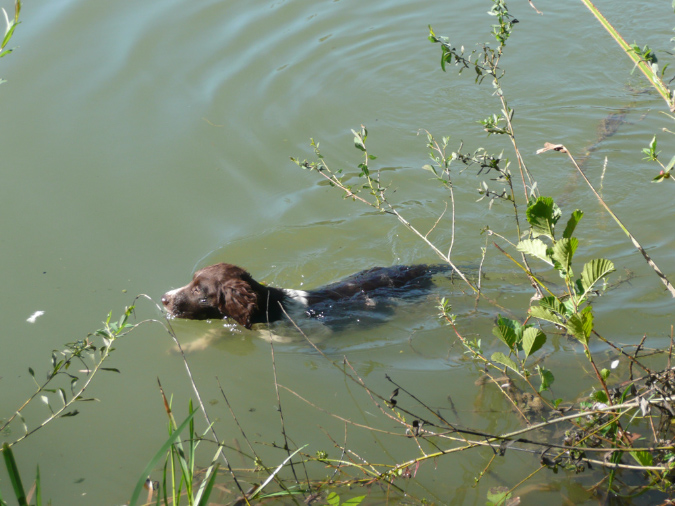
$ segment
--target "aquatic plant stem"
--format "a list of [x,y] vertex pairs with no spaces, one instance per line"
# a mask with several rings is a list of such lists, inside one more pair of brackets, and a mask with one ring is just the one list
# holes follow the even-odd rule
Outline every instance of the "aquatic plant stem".
[[633,60],[635,64],[642,72],[656,90],[666,102],[671,112],[675,112],[675,101],[671,92],[666,84],[661,79],[647,62],[632,48],[594,5],[590,0],[581,0],[584,5],[588,8],[629,57]]
[[[385,213],[394,215],[405,227],[416,235],[430,247],[442,260],[448,264],[475,293],[479,292],[476,288],[457,267],[451,260],[449,256],[440,251],[428,238],[419,231],[409,222],[385,199],[380,190],[378,200],[387,205],[387,209],[382,209],[381,204],[374,204],[363,198],[358,195],[345,185],[330,171],[330,175],[326,174],[324,170],[316,169],[319,174],[329,181],[332,185],[337,187],[344,191],[346,196],[360,201],[369,206],[380,210]],[[326,168],[324,163],[324,169]]]
[[567,148],[561,144],[557,144],[545,143],[544,147],[535,153],[538,154],[551,150],[566,153],[577,170],[590,188],[601,204],[628,237],[636,248],[640,251],[650,267],[654,270],[673,297],[675,298],[675,287],[671,284],[667,278],[654,262],[646,251],[624,225],[621,221],[614,213],[595,189]]

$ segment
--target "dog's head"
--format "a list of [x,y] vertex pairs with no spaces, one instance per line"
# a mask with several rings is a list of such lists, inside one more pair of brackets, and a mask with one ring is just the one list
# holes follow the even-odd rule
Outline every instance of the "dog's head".
[[201,269],[195,273],[192,280],[188,285],[165,293],[161,299],[169,315],[174,317],[198,320],[230,318],[250,330],[253,317],[258,309],[259,290],[263,288],[245,270],[230,264],[220,263]]

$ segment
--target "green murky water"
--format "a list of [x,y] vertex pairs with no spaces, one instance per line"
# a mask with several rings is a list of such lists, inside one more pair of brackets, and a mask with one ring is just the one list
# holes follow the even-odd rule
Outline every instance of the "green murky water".
[[[0,364],[1,418],[9,417],[33,389],[28,366],[42,379],[52,351],[99,328],[108,311],[118,314],[142,292],[157,300],[165,290],[185,284],[194,269],[221,260],[245,266],[258,279],[289,288],[312,288],[377,264],[435,262],[434,254],[397,222],[351,202],[288,160],[312,156],[309,138],[318,140],[330,164],[353,169],[360,160],[349,129],[368,126],[370,148],[410,222],[426,230],[445,207],[446,191],[429,184],[423,129],[471,148],[488,144],[476,121],[497,109],[488,84],[476,89],[470,77],[440,72],[438,47],[427,42],[427,25],[466,47],[489,39],[488,1],[251,1],[247,2],[147,0],[26,2],[13,42],[16,52],[0,61],[0,75],[9,81],[0,87],[0,283],[2,324]],[[503,62],[508,70],[504,88],[516,110],[517,137],[543,192],[555,196],[566,213],[579,206],[587,212],[579,230],[583,258],[612,258],[621,276],[630,270],[635,276],[594,305],[601,334],[623,343],[635,343],[647,332],[650,347],[664,346],[670,331],[672,303],[658,281],[562,157],[533,155],[546,141],[561,142],[579,152],[596,142],[602,119],[634,102],[625,126],[600,143],[584,167],[598,185],[605,155],[610,160],[601,191],[667,275],[675,277],[671,185],[649,185],[655,169],[642,161],[641,150],[667,122],[662,101],[653,94],[635,92],[643,83],[580,2],[535,2],[543,17],[522,2],[510,6],[519,21]],[[88,393],[101,401],[84,405],[78,417],[54,422],[17,447],[20,465],[29,476],[39,462],[46,496],[58,504],[120,504],[127,500],[142,469],[164,441],[165,416],[155,380],[159,377],[182,414],[192,393],[183,365],[161,325],[146,325],[119,342],[110,366],[122,371],[99,378]],[[474,384],[481,375],[449,331],[436,320],[435,299],[450,296],[462,333],[498,350],[490,331],[499,307],[475,303],[458,284],[441,283],[424,302],[402,306],[384,325],[330,336],[319,343],[329,358],[340,363],[344,355],[371,387],[387,397],[393,389],[385,373],[439,411],[470,426],[502,432],[519,425],[499,393]],[[244,444],[218,389],[218,377],[239,420],[254,441],[281,441],[269,343],[248,333],[234,332],[188,358],[220,437],[230,445]],[[396,433],[399,426],[379,413],[367,396],[309,346],[297,340],[274,346],[278,382],[326,410],[360,423]],[[485,448],[423,465],[414,479],[398,484],[413,495],[441,503],[482,504],[488,487],[518,483],[536,466],[537,455],[509,453],[474,487],[492,452]],[[512,233],[507,208],[476,203],[478,180],[470,170],[456,177],[457,232],[453,257],[459,265],[476,265],[484,239],[481,227]],[[667,50],[674,18],[667,5],[649,1],[636,16],[629,2],[596,2],[628,40]],[[282,391],[286,430],[296,445],[337,454],[326,432],[343,443],[345,424]],[[511,262],[489,247],[484,292],[521,319],[531,295]],[[347,442],[365,458],[389,464],[416,457],[420,450],[411,438],[392,439],[350,425]],[[528,500],[574,496],[591,478],[541,473],[523,493]],[[584,355],[556,352],[546,359],[559,378],[559,396],[573,395],[592,381],[580,374]],[[221,325],[217,323],[174,322],[179,339],[188,344]],[[432,236],[442,247],[450,246],[449,221],[443,220]],[[35,406],[24,416],[32,428],[44,418],[46,406]],[[152,303],[139,302],[138,320],[161,316]],[[283,452],[266,450],[269,464],[283,461]],[[384,501],[385,494],[372,489],[372,505]],[[46,311],[32,324],[25,320],[36,310]],[[6,476],[0,473],[0,490],[9,492]],[[235,467],[251,466],[234,455]],[[574,349],[569,342],[560,339],[559,348]],[[598,347],[600,359],[612,358]],[[15,425],[7,439],[22,431]]]

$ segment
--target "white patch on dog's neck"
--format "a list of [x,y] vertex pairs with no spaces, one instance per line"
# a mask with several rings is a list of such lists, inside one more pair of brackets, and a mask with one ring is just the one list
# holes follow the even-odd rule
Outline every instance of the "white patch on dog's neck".
[[282,289],[285,294],[291,299],[299,303],[304,306],[308,306],[308,292],[302,290],[286,289]]

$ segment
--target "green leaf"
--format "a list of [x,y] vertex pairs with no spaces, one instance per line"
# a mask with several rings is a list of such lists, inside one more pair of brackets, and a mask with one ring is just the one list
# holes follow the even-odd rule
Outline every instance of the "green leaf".
[[511,497],[512,495],[507,487],[495,487],[488,490],[487,495],[487,506],[504,506]]
[[548,390],[555,380],[553,373],[549,370],[543,367],[538,365],[537,367],[537,371],[540,377],[541,383],[539,388],[539,392],[544,392],[542,391]]
[[535,202],[528,206],[526,213],[527,219],[531,226],[534,237],[542,235],[554,240],[554,228],[561,215],[560,210],[551,197],[539,197]]
[[354,143],[356,148],[362,151],[366,151],[365,145],[361,136],[361,135],[354,130],[353,129],[351,130],[354,136]]
[[563,238],[571,238],[576,227],[583,216],[583,211],[576,209],[572,214],[570,218],[567,223],[566,227],[563,233]]
[[422,169],[432,172],[434,175],[438,176],[438,174],[436,170],[432,165],[426,164],[423,167],[422,165]]
[[27,506],[26,495],[24,491],[20,474],[12,451],[8,444],[3,442],[2,452],[6,467],[17,501],[20,506]]
[[38,464],[37,466],[36,472],[35,489],[35,496],[36,506],[42,506],[42,495],[41,486],[40,469]]
[[519,345],[522,340],[522,331],[523,333],[522,325],[518,321],[504,318],[499,315],[496,327],[493,327],[493,334],[505,343],[512,351],[517,351]]
[[491,357],[492,361],[506,366],[510,368],[516,372],[519,372],[518,366],[512,359],[500,352],[495,352]]
[[[565,310],[565,315],[569,315],[574,313],[575,311],[576,313],[576,308],[574,302],[571,298],[567,298],[563,303],[563,305],[566,311]],[[578,281],[576,282],[580,284],[580,280],[576,280]]]
[[561,319],[550,310],[544,307],[538,306],[531,306],[529,310],[530,315],[538,319],[548,321],[558,325],[562,324]]
[[607,404],[608,403],[608,399],[606,393],[602,390],[598,390],[593,392],[592,392],[589,397],[596,402],[601,402],[599,403]]
[[539,239],[526,239],[519,242],[516,248],[519,251],[540,259],[552,266],[553,264],[550,258],[547,250],[547,246],[544,242]]
[[566,327],[570,334],[571,334],[578,340],[588,346],[588,342],[593,326],[593,315],[591,306],[587,306],[582,312],[573,314],[568,318]]
[[546,336],[540,329],[533,327],[529,327],[524,330],[523,335],[523,342],[522,346],[525,353],[526,358],[537,351],[545,344],[546,340]]
[[673,156],[668,164],[665,169],[666,174],[667,173],[670,172],[673,167],[675,167],[675,156]]
[[572,259],[578,245],[578,239],[573,237],[571,238],[563,238],[555,243],[552,248],[551,256],[555,263],[555,267],[560,271],[562,276],[565,277],[571,275],[571,267]]
[[584,265],[581,275],[580,282],[583,292],[581,295],[580,299],[584,299],[588,292],[592,289],[596,282],[610,273],[615,271],[614,265],[611,261],[604,259],[594,259]]
[[4,47],[8,43],[12,36],[16,27],[19,23],[14,22],[10,22],[10,26],[5,35],[2,43],[0,47]]
[[[563,316],[570,314],[570,310],[554,296],[547,296],[539,300],[539,305],[543,308]],[[550,319],[546,321],[551,321]]]
[[653,466],[653,459],[652,454],[648,451],[636,451],[634,452],[630,452],[631,456],[642,466]]
[[601,375],[602,379],[606,381],[609,377],[611,372],[609,369],[605,368],[602,368],[600,372],[600,377]]
[[665,172],[664,174],[663,170],[660,174],[653,178],[651,182],[654,183],[658,183],[662,182],[669,177],[669,173]]
[[180,436],[182,432],[187,426],[198,411],[194,411],[188,415],[188,416],[174,432],[172,433],[159,450],[147,465],[141,474],[129,502],[129,506],[135,506],[140,496],[144,484],[147,478],[162,458],[166,456],[167,451]]
[[363,496],[359,496],[351,498],[343,502],[342,501],[342,506],[358,506],[364,500],[366,496],[364,494]]
[[287,458],[268,476],[264,482],[260,485],[250,494],[249,498],[253,499],[266,487],[268,483],[272,481],[275,477],[288,462],[298,453],[304,449],[308,445],[306,444],[294,451],[293,453],[289,454]]
[[197,506],[207,506],[209,503],[209,498],[215,483],[215,479],[217,475],[217,471],[220,464],[215,464],[210,477],[207,485],[202,494]]
[[327,503],[331,506],[339,506],[340,504],[340,499],[338,494],[334,492],[331,492],[326,499]]

